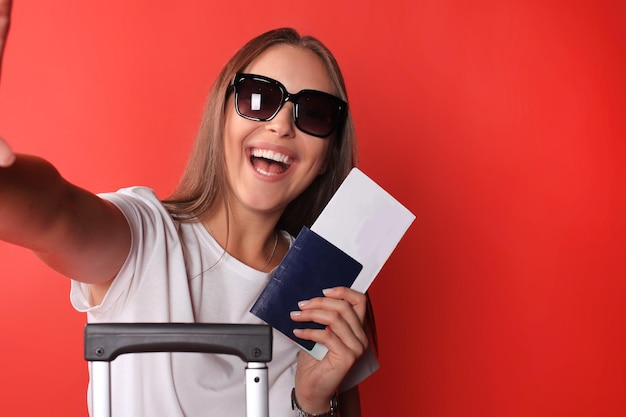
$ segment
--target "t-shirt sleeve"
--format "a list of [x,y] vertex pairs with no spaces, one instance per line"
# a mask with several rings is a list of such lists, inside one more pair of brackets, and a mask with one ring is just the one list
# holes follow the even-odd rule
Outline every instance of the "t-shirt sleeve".
[[81,312],[87,312],[93,315],[106,314],[124,298],[129,298],[141,283],[142,271],[143,266],[147,264],[146,260],[164,251],[168,243],[167,234],[176,234],[176,226],[167,212],[158,199],[153,190],[143,187],[131,187],[112,193],[99,194],[100,198],[106,199],[116,205],[125,216],[131,231],[131,248],[125,261],[100,305],[90,305],[89,285],[76,281],[71,282],[70,300],[75,309]]

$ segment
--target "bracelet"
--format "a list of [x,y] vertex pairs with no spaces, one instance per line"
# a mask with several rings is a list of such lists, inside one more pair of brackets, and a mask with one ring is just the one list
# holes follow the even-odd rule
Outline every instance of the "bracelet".
[[330,411],[322,414],[317,414],[309,413],[301,409],[296,399],[295,392],[295,386],[292,390],[291,395],[292,410],[296,410],[297,417],[338,417],[338,400],[337,395],[333,396],[330,401]]

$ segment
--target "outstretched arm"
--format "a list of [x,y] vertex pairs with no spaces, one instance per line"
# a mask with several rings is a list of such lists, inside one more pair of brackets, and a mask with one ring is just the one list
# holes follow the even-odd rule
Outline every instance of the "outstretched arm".
[[106,283],[114,277],[126,258],[130,245],[130,231],[124,216],[115,206],[91,193],[66,181],[51,164],[37,157],[13,154],[4,140],[0,139],[0,161],[13,161],[10,165],[0,168],[0,239],[33,250],[50,266],[68,277],[85,282],[99,284]]
[[[0,240],[23,246],[36,252],[47,264],[68,277],[85,282],[96,284],[94,290],[105,290],[125,260],[130,246],[130,231],[124,216],[115,206],[91,193],[67,182],[51,164],[35,156],[16,155],[6,141],[0,137]],[[10,24],[12,0],[0,0],[0,71]]]

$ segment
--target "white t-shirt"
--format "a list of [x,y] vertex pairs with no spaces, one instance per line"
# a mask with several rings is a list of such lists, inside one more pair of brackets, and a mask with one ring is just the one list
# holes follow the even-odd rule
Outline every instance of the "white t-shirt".
[[[87,313],[88,322],[167,322],[190,323],[263,323],[249,311],[271,275],[254,269],[227,254],[200,223],[182,223],[172,219],[152,190],[144,187],[132,187],[100,196],[119,206],[129,222],[132,236],[131,250],[128,257],[100,305],[89,305],[89,286],[73,280],[71,291],[71,303],[79,311]],[[148,417],[245,416],[244,362],[236,356],[216,354],[184,353],[144,353],[121,355],[111,363],[112,413],[114,417]],[[269,404],[272,417],[292,416],[290,392],[294,384],[298,346],[279,332],[273,331],[273,359],[269,364]],[[345,380],[342,388],[347,389],[359,383],[378,368],[378,362],[369,350]]]

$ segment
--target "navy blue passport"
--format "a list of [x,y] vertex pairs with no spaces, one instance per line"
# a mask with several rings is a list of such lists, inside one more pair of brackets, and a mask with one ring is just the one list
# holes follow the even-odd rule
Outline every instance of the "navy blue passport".
[[265,322],[281,332],[309,351],[313,349],[316,343],[311,341],[298,338],[292,333],[295,328],[311,328],[322,329],[326,326],[311,322],[293,322],[290,317],[290,311],[299,311],[298,302],[316,297],[323,296],[322,289],[340,286],[350,287],[362,269],[362,265],[344,252],[308,228],[303,227],[288,252],[257,300],[250,311]]

